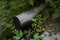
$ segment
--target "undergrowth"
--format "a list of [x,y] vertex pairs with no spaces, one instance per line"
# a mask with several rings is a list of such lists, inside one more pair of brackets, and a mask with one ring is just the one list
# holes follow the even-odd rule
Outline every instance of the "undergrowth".
[[[52,19],[50,20],[56,20],[56,18],[60,17],[60,0],[39,0],[41,1],[37,0],[0,0],[0,25],[2,28],[1,35],[0,39],[1,37],[1,40],[41,40],[42,36],[41,35],[45,30],[43,25],[44,23],[47,19],[47,18],[51,17]],[[48,11],[49,9],[49,12],[45,12],[47,11],[37,14],[35,18],[32,19],[33,23],[32,25],[34,26],[32,26],[33,30],[32,29],[26,30],[21,31],[23,30],[16,30],[14,25],[13,22],[13,18],[18,14],[25,11],[26,10],[27,10],[36,6],[39,4],[40,6],[40,3],[45,3],[49,4],[49,6],[47,10]],[[47,7],[46,6],[46,8],[47,8]]]

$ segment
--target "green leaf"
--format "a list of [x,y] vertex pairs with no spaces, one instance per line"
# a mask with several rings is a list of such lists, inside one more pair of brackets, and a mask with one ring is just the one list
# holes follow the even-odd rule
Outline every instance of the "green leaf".
[[29,4],[33,6],[34,5],[34,1],[36,0],[30,0],[29,3]]
[[54,14],[52,15],[53,17],[51,18],[55,19],[59,17],[60,17],[60,9],[56,8]]
[[23,35],[22,31],[20,30],[21,31],[15,30],[14,33],[15,33],[17,37],[21,38]]

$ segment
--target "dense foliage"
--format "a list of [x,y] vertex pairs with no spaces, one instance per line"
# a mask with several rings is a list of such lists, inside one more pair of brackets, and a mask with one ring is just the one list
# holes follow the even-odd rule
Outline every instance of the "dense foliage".
[[[55,20],[60,17],[60,0],[0,0],[0,25],[2,28],[0,39],[3,40],[20,40],[18,39],[23,40],[38,40],[42,38],[41,34],[45,31],[44,27],[43,26],[44,22],[49,18],[52,20]],[[35,18],[32,19],[33,23],[32,26],[33,24],[33,28],[28,30],[20,30],[20,31],[15,29],[15,27],[13,23],[13,20],[14,16],[15,16],[20,13],[25,11],[26,10],[30,10],[28,9],[32,8],[36,6],[39,6],[41,4],[43,3],[50,4],[48,6],[50,7],[46,7],[41,13],[37,14]],[[7,32],[8,32],[8,33],[7,34]]]

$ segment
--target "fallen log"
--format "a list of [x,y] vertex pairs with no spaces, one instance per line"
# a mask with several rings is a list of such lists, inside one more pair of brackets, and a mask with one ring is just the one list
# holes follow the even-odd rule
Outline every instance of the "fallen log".
[[34,18],[36,15],[37,14],[44,9],[47,5],[43,4],[43,5],[38,6],[40,7],[36,7],[31,10],[29,10],[25,12],[21,13],[15,17],[14,18],[14,23],[17,29],[19,29],[25,27],[25,28],[31,24],[32,24],[32,20],[31,22],[32,18]]

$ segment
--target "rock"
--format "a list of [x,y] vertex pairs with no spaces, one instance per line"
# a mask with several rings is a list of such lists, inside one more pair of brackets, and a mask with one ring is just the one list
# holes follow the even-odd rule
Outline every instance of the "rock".
[[42,40],[60,40],[60,33],[55,34],[51,34],[46,31],[47,32],[45,32],[42,34],[43,36]]

